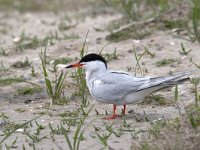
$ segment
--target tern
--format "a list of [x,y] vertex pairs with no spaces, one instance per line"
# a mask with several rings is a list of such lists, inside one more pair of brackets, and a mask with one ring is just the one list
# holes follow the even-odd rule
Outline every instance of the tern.
[[143,101],[146,96],[156,91],[166,88],[174,86],[185,81],[189,79],[190,72],[186,72],[178,73],[172,75],[157,77],[139,77],[133,76],[126,72],[120,71],[113,71],[108,69],[106,60],[101,56],[94,53],[83,56],[78,63],[72,64],[65,68],[70,68],[81,67],[85,68],[86,79],[86,83],[90,93],[96,100],[100,102],[109,104],[113,104],[113,113],[110,117],[105,117],[105,119],[113,119],[120,116],[116,114],[116,106],[123,105],[123,109],[122,114],[125,115],[126,111],[126,105],[131,104],[135,104],[141,101]]

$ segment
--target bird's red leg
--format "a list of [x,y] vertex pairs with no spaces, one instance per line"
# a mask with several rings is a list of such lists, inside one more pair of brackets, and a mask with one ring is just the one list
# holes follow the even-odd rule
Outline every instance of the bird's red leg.
[[116,115],[116,106],[117,105],[113,104],[113,115],[106,117],[103,118],[107,120],[116,119],[114,118],[119,117],[119,115]]
[[125,115],[126,113],[126,105],[123,105],[123,108],[122,115]]

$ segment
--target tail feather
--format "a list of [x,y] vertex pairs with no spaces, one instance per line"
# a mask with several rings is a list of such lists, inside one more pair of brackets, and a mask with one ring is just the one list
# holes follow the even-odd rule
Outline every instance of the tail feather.
[[160,77],[150,78],[149,82],[148,83],[141,86],[136,90],[139,91],[145,90],[147,89],[155,87],[154,89],[155,89],[154,91],[160,90],[161,89],[170,87],[174,86],[178,84],[180,84],[190,79],[190,75],[194,74],[193,73],[198,71],[199,72],[200,70],[191,70],[193,71],[182,72],[176,73],[168,76],[164,76]]
[[158,90],[163,89],[163,88],[167,88],[175,85],[178,84],[182,83],[190,79],[189,76],[195,71],[190,71],[186,72],[181,72],[173,74],[168,76],[164,76],[160,77],[150,78],[149,82],[147,86],[141,87],[140,91],[141,90],[142,90],[154,87],[158,87],[157,91]]

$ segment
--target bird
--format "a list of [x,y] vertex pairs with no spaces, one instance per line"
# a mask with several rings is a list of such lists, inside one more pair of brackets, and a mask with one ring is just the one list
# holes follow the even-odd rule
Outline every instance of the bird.
[[146,96],[152,93],[165,88],[172,87],[189,79],[190,72],[181,72],[170,75],[165,76],[153,77],[137,77],[123,71],[113,71],[108,69],[106,60],[100,55],[95,53],[91,53],[82,57],[79,62],[67,66],[64,68],[70,68],[83,67],[85,70],[85,77],[87,86],[91,95],[95,99],[100,102],[109,104],[113,104],[113,115],[103,118],[108,120],[113,119],[120,117],[116,112],[116,107],[122,105],[123,105],[123,109],[122,114],[125,115],[126,113],[126,105],[131,104],[135,104],[139,102],[143,101]]

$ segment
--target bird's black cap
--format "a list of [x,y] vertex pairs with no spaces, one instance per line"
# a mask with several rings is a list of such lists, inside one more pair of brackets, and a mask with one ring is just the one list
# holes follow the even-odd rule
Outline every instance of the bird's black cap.
[[101,56],[97,54],[93,53],[86,55],[80,59],[82,60],[79,61],[79,63],[84,62],[97,61],[95,60],[102,61],[105,65],[107,69],[107,63],[105,59]]

